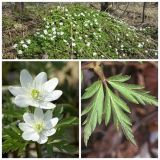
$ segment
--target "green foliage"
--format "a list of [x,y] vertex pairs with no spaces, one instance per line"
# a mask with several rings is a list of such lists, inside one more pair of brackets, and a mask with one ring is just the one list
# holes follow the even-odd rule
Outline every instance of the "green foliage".
[[[42,57],[51,58],[103,58],[151,58],[157,58],[157,44],[153,41],[151,37],[146,38],[141,32],[134,27],[130,26],[121,20],[114,17],[106,12],[101,12],[86,5],[76,4],[71,4],[67,5],[64,5],[64,7],[56,6],[49,10],[47,15],[44,16],[42,26],[33,34],[29,36],[21,41],[17,41],[17,45],[16,49],[18,58],[44,58]],[[27,43],[29,38],[32,42]]]
[[25,154],[25,149],[28,143],[28,142],[23,140],[21,136],[21,132],[17,127],[15,123],[14,123],[10,124],[11,125],[5,127],[4,129],[3,127],[3,134],[2,139],[3,137],[3,142],[2,149],[3,153],[16,152],[17,152],[17,155],[21,157],[22,156]]
[[[115,89],[119,91],[125,98],[133,103],[140,104],[144,105],[147,104],[158,106],[158,103],[155,97],[148,94],[149,92],[139,90],[143,88],[142,86],[129,84],[121,83],[127,80],[122,81],[122,78],[120,78],[120,79],[116,81],[113,79],[108,79],[108,83]],[[129,76],[128,77],[129,79]]]
[[[91,134],[95,128],[97,123],[99,123],[100,124],[102,119],[103,107],[103,101],[104,97],[103,88],[103,83],[102,85],[101,81],[98,81],[96,82],[88,88],[87,87],[86,91],[82,97],[83,98],[90,98],[91,96],[95,96],[94,97],[91,102],[89,106],[87,107],[90,109],[86,109],[83,113],[84,114],[88,114],[88,115],[85,121],[84,135],[84,139],[86,146],[88,141],[88,140]],[[93,90],[96,85],[96,88],[94,93]]]
[[136,145],[136,140],[135,142],[134,136],[132,132],[132,125],[130,117],[126,115],[131,113],[130,109],[125,101],[115,93],[114,93],[113,89],[118,91],[120,93],[129,101],[133,103],[140,104],[144,105],[147,104],[158,106],[157,98],[148,94],[150,93],[142,90],[144,87],[138,85],[123,83],[130,79],[130,76],[126,75],[122,76],[124,75],[118,74],[120,75],[113,76],[107,79],[107,85],[105,86],[105,90],[103,89],[103,85],[101,81],[97,81],[95,82],[85,90],[85,92],[82,97],[82,99],[86,99],[90,98],[91,100],[90,105],[86,106],[82,113],[82,116],[86,114],[87,114],[87,118],[86,119],[83,123],[84,126],[85,124],[84,131],[84,141],[86,145],[91,134],[94,130],[96,126],[97,122],[100,124],[102,120],[103,109],[104,107],[104,117],[106,126],[107,126],[110,120],[112,114],[113,120],[115,125],[118,130],[121,128],[121,129],[128,140],[132,142],[132,143]]

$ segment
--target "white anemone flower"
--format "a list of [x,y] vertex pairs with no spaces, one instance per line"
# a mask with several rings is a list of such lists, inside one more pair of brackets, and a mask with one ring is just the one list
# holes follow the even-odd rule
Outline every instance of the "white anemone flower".
[[27,48],[29,47],[25,44],[21,45],[25,48]]
[[19,55],[23,54],[22,50],[18,50],[18,53]]
[[18,44],[14,44],[13,47],[13,48],[17,48],[18,46]]
[[25,107],[32,106],[41,108],[46,109],[52,109],[56,107],[55,104],[51,103],[51,101],[55,101],[56,100],[62,95],[62,91],[60,90],[55,90],[56,87],[58,83],[58,79],[57,78],[53,78],[48,81],[47,80],[47,74],[44,72],[39,73],[34,79],[32,77],[28,71],[24,69],[23,69],[20,74],[20,79],[21,87],[19,87],[9,86],[9,90],[15,97],[13,101],[17,106],[21,107]]
[[29,39],[25,41],[29,44],[31,43],[31,40]]
[[23,118],[25,122],[26,123],[19,123],[19,127],[23,132],[22,136],[24,140],[31,141],[35,141],[39,143],[39,144],[43,144],[47,142],[48,138],[48,136],[50,136],[56,133],[56,129],[55,126],[56,126],[58,122],[58,117],[52,118],[52,111],[50,110],[46,111],[48,112],[43,113],[43,110],[39,108],[36,108],[34,112],[34,114],[30,113],[24,113]]

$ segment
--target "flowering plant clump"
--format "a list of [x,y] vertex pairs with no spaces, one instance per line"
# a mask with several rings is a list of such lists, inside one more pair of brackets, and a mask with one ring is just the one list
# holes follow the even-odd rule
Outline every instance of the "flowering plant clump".
[[22,137],[24,138],[22,139],[36,141],[40,144],[46,143],[48,139],[47,137],[52,135],[55,134],[56,130],[55,127],[58,121],[58,118],[52,118],[52,111],[48,110],[44,115],[42,109],[38,108],[36,108],[34,112],[34,114],[30,113],[25,113],[23,116],[25,123],[19,123],[19,127],[23,132]]
[[106,12],[101,12],[98,10],[89,7],[85,5],[75,4],[71,5],[59,6],[53,8],[43,19],[44,24],[42,28],[37,29],[36,33],[25,40],[22,40],[14,45],[13,48],[17,51],[17,55],[20,59],[25,57],[30,58],[37,57],[41,58],[45,57],[50,58],[157,58],[157,44],[153,41],[151,37],[146,38],[143,34],[145,29],[142,30],[142,32],[138,29],[132,26],[130,26],[123,21],[118,19]]
[[33,81],[33,79],[29,72],[26,70],[22,70],[20,74],[20,79],[21,87],[13,87],[11,86],[10,85],[9,90],[15,97],[14,102],[17,106],[21,107],[25,107],[32,106],[41,108],[46,109],[51,109],[55,108],[55,104],[53,104],[50,102],[56,100],[62,95],[62,91],[58,90],[54,90],[58,83],[58,79],[56,78],[50,79],[52,80],[47,81],[47,74],[44,72],[39,73],[34,79]]
[[25,107],[32,106],[37,107],[34,112],[34,116],[32,113],[24,113],[23,117],[25,122],[26,123],[19,123],[19,125],[20,129],[24,132],[22,136],[24,140],[29,140],[36,141],[41,144],[45,143],[49,139],[46,137],[53,135],[56,131],[56,129],[54,128],[58,121],[58,118],[53,118],[52,120],[52,111],[48,110],[45,114],[43,114],[43,110],[40,108],[47,109],[51,109],[55,108],[55,104],[53,104],[49,101],[53,101],[57,99],[62,95],[62,91],[58,90],[54,90],[58,83],[58,79],[56,78],[50,79],[52,80],[47,81],[47,74],[44,72],[39,73],[34,79],[32,77],[28,71],[24,69],[24,70],[21,71],[20,75],[20,79],[21,87],[15,87],[11,86],[10,85],[9,90],[15,97],[13,101],[17,106],[21,107]]
[[[4,106],[5,112],[4,111],[5,123],[7,117],[7,124],[4,125],[3,130],[3,153],[11,153],[15,151],[18,153],[18,157],[25,157],[26,152],[31,144],[35,143],[35,147],[37,152],[37,157],[52,157],[51,151],[52,153],[56,147],[56,151],[61,151],[61,153],[66,153],[75,155],[77,152],[77,147],[71,144],[70,137],[67,141],[66,135],[68,127],[78,126],[78,119],[72,112],[72,116],[66,109],[65,112],[65,117],[63,114],[63,108],[66,108],[68,104],[59,104],[55,105],[52,102],[58,99],[62,94],[62,90],[55,90],[58,83],[58,78],[53,78],[47,81],[47,74],[44,72],[39,73],[34,79],[29,72],[24,68],[20,73],[20,80],[21,86],[9,86],[8,89],[15,97],[11,99],[7,99],[7,104]],[[42,150],[40,145],[44,144],[45,151],[44,155],[41,154]],[[70,104],[70,110],[72,107]],[[50,148],[50,151],[47,149]]]

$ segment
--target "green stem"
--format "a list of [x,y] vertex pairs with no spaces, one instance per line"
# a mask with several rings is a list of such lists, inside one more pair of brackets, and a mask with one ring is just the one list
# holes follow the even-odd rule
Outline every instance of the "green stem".
[[36,144],[36,148],[37,154],[37,158],[42,158],[41,149],[39,144],[37,142]]

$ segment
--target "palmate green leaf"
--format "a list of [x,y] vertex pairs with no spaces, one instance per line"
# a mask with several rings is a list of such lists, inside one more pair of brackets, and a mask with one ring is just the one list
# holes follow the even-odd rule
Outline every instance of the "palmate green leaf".
[[108,82],[113,88],[117,90],[127,99],[132,102],[137,104],[141,104],[143,105],[148,104],[158,106],[158,101],[155,99],[157,98],[148,94],[150,92],[142,91],[141,92],[142,87],[138,86],[136,88],[136,85],[132,85],[119,82],[108,81]]
[[[84,141],[86,146],[88,141],[88,140],[91,134],[95,128],[97,124],[97,122],[100,124],[102,120],[103,105],[104,97],[103,85],[101,81],[98,81],[94,83],[94,87],[96,87],[96,92],[93,92],[95,93],[91,95],[94,95],[94,99],[93,97],[92,101],[91,105],[92,104],[89,108],[87,112],[86,108],[85,111],[84,110],[83,114],[86,113],[84,112],[88,113],[87,117],[85,121],[84,134]],[[88,87],[90,88],[86,90],[86,92],[92,88],[93,86],[92,84],[92,87]],[[97,87],[98,85],[98,89]]]
[[97,124],[97,121],[100,125],[102,119],[103,103],[104,105],[104,113],[105,123],[107,127],[112,115],[114,123],[114,124],[118,130],[121,129],[128,140],[132,142],[135,146],[136,144],[136,140],[135,142],[134,136],[132,132],[132,123],[130,117],[127,115],[131,113],[130,109],[125,101],[115,94],[112,90],[116,90],[120,93],[128,100],[133,103],[145,105],[145,104],[158,105],[157,99],[153,96],[149,95],[149,92],[143,91],[144,87],[139,85],[123,83],[131,78],[129,77],[131,76],[124,76],[120,74],[115,76],[114,76],[107,79],[107,81],[108,85],[106,86],[105,95],[104,94],[103,87],[103,83],[99,81],[98,81],[94,83],[89,87],[84,91],[86,91],[83,96],[83,99],[91,98],[89,103],[85,108],[82,113],[82,115],[88,114],[87,115],[87,117],[83,123],[84,126],[85,124],[84,131],[84,137],[85,145],[87,145],[88,140],[91,134],[95,128]]

